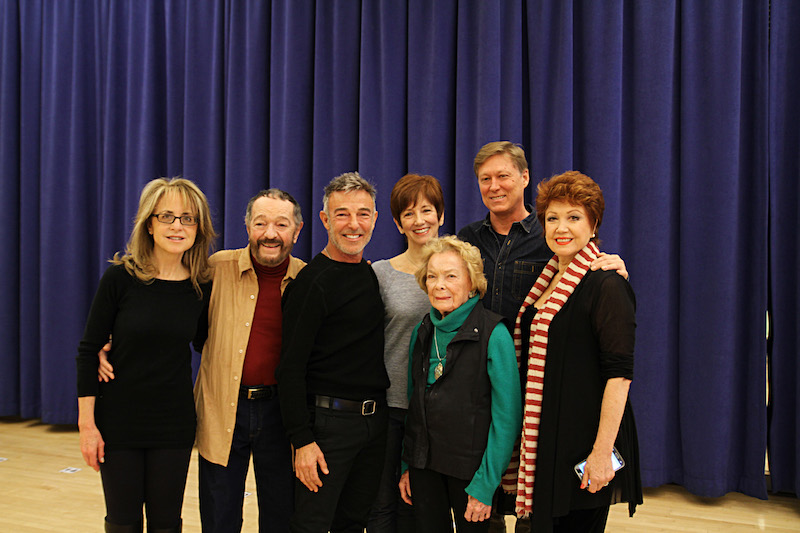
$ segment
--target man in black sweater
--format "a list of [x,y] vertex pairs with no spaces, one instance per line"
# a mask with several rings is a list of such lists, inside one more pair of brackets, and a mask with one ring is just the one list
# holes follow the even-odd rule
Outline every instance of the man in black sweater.
[[374,187],[355,172],[336,177],[326,186],[320,218],[328,232],[328,241],[322,252],[312,259],[285,291],[283,299],[283,342],[277,375],[282,416],[289,438],[296,449],[295,468],[295,511],[290,526],[292,532],[363,531],[378,485],[383,465],[388,411],[385,399],[389,381],[383,362],[384,309],[375,274],[363,257],[363,251],[371,237],[377,217]]

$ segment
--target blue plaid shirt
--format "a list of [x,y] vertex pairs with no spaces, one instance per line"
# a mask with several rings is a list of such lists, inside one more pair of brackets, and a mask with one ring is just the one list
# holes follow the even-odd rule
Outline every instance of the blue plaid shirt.
[[513,324],[523,301],[546,264],[554,255],[545,242],[543,231],[532,206],[527,203],[526,208],[531,214],[521,221],[513,224],[507,236],[499,234],[492,228],[488,213],[486,218],[467,225],[458,232],[458,238],[479,247],[484,261],[484,270],[488,283],[487,291],[482,304],[489,309],[502,315]]

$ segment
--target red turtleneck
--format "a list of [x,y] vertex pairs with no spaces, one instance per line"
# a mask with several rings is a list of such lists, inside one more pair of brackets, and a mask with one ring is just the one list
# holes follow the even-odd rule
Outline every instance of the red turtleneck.
[[287,272],[289,262],[289,258],[276,267],[265,266],[258,263],[251,255],[251,260],[257,276],[259,289],[258,296],[242,372],[242,384],[248,386],[271,385],[276,383],[275,372],[280,357],[282,321],[280,284]]

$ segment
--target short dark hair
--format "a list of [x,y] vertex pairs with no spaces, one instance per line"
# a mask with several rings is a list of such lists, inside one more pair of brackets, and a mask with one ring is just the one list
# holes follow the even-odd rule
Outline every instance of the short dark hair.
[[277,188],[271,188],[266,190],[262,190],[250,199],[246,207],[245,222],[248,227],[252,216],[252,209],[256,200],[263,197],[267,197],[290,202],[293,206],[293,213],[296,225],[296,226],[300,226],[303,220],[300,206],[298,202],[294,199],[292,195],[287,192]]
[[421,195],[431,202],[436,210],[438,219],[441,217],[444,211],[444,198],[442,188],[440,182],[434,177],[429,175],[407,174],[396,182],[391,192],[390,199],[390,208],[392,216],[395,220],[400,221],[401,214],[407,208],[415,205]]

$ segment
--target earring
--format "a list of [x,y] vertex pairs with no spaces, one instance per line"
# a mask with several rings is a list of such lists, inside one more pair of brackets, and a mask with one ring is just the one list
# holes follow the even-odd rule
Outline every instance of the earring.
[[596,236],[596,235],[594,232],[591,237],[591,238],[595,238]]

